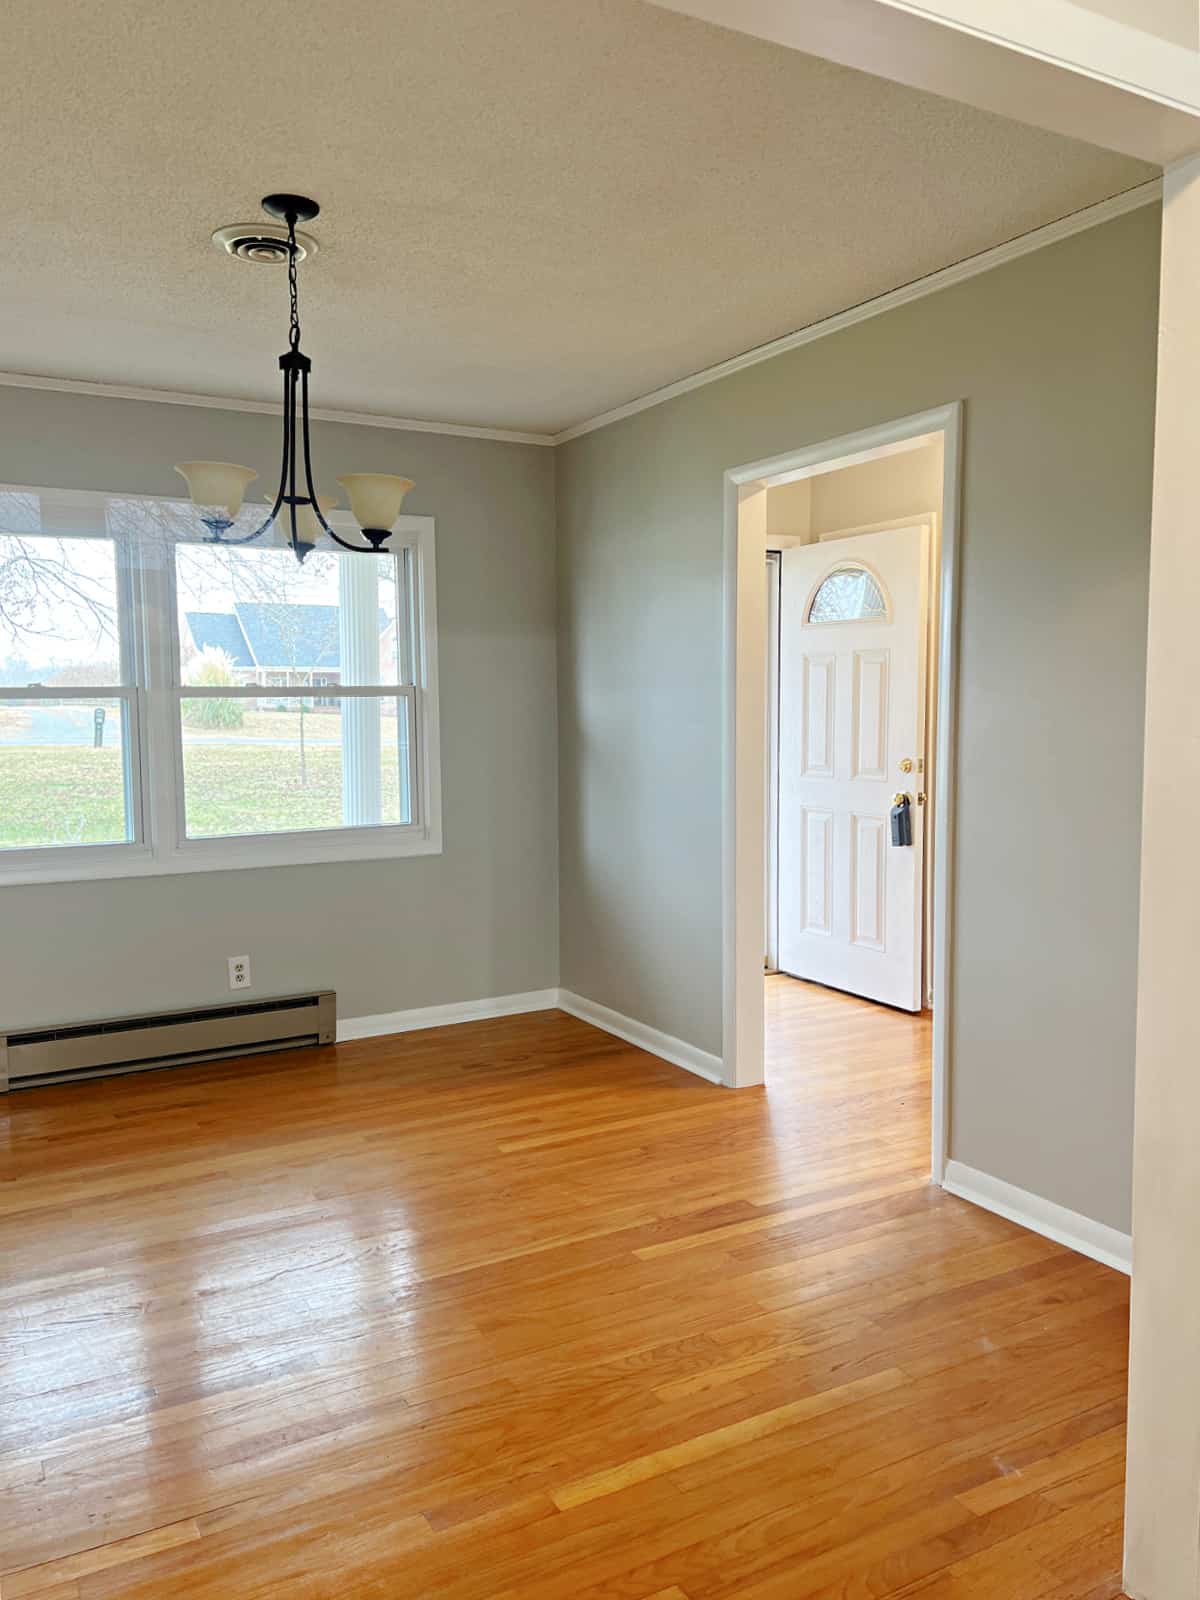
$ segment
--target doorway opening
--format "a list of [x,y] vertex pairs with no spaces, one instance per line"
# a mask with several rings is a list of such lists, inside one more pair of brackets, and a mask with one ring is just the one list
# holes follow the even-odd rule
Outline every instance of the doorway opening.
[[736,1085],[801,1079],[835,1099],[854,1085],[847,1075],[856,1061],[887,1062],[886,1081],[904,1084],[909,1125],[932,1144],[933,1179],[943,1177],[946,1136],[953,740],[960,408],[956,404],[727,473],[726,1077]]

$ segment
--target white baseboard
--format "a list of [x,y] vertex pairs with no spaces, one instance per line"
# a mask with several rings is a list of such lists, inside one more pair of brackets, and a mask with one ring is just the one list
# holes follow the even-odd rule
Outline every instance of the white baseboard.
[[557,1003],[560,1009],[671,1063],[681,1067],[715,1084],[724,1084],[721,1059],[677,1038],[567,990],[560,990]]
[[718,1085],[724,1083],[721,1059],[679,1039],[569,991],[550,989],[358,1017],[338,1019],[337,1042],[342,1042],[556,1008],[562,1009],[570,1014]]
[[1126,1274],[1132,1270],[1132,1241],[1131,1236],[952,1159],[947,1163],[943,1186],[948,1192],[980,1206]]
[[337,1041],[342,1042],[555,1008],[560,1000],[557,988],[492,998],[480,999],[379,1014],[339,1019],[337,1026]]

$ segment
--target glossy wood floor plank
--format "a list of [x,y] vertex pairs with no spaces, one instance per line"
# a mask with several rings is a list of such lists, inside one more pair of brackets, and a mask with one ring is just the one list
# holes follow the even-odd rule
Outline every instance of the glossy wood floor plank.
[[1120,1276],[928,1186],[929,1023],[785,979],[768,980],[771,1064],[767,1091],[721,1091],[560,1013],[542,1013],[312,1051],[18,1094],[0,1102],[3,1181],[0,1185],[0,1600],[418,1600],[1108,1600],[1118,1594],[1128,1286]]

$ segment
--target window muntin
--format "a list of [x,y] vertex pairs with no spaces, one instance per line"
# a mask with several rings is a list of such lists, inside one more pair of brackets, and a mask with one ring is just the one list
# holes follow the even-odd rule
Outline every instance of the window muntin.
[[[291,551],[217,549],[198,540],[194,516],[183,502],[0,487],[0,534],[34,543],[34,553],[60,566],[62,549],[84,546],[87,575],[110,574],[100,598],[116,612],[115,684],[30,681],[23,667],[32,654],[7,648],[0,631],[0,880],[32,881],[437,852],[441,849],[433,531],[431,518],[401,517],[389,552],[379,558],[318,548],[308,559],[307,593],[291,594],[278,554],[296,571]],[[211,599],[215,582],[260,606],[336,605],[337,658],[331,666],[302,664],[303,638],[289,666],[271,668],[271,682],[229,682],[194,660],[180,626],[184,570],[193,591],[201,579]],[[230,712],[184,707],[184,701],[240,702],[243,728],[266,736],[231,746],[252,759],[222,801],[216,787],[218,722]],[[47,802],[56,784],[61,803],[35,805],[27,791],[8,805],[3,780],[6,747],[19,733],[27,749],[40,742],[36,764]],[[74,783],[89,715],[103,710],[103,730],[88,785]],[[255,747],[285,772],[283,804],[273,806],[254,794],[273,779],[255,773]],[[55,666],[105,659],[95,648],[57,652]],[[83,623],[58,630],[69,643],[83,641]],[[120,781],[101,781],[101,765],[119,770]],[[286,637],[292,614],[285,612],[275,635]],[[25,703],[42,700],[36,720]]]
[[806,621],[813,624],[849,622],[867,620],[886,620],[888,613],[887,601],[879,582],[867,567],[845,564],[834,568],[822,581],[815,592],[809,606]]

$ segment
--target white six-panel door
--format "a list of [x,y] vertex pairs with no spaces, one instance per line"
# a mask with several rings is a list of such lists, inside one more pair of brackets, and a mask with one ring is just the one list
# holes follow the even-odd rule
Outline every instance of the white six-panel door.
[[[782,557],[779,670],[779,969],[912,1011],[921,1010],[924,810],[917,798],[924,788],[923,757],[928,533],[924,527],[908,527],[784,550]],[[890,812],[896,793],[911,795],[912,846],[892,845]]]

